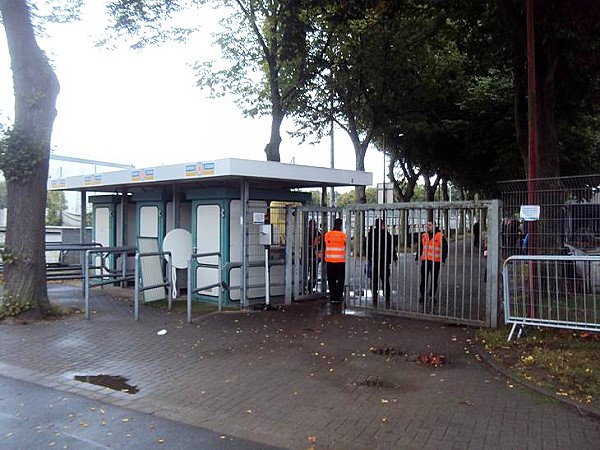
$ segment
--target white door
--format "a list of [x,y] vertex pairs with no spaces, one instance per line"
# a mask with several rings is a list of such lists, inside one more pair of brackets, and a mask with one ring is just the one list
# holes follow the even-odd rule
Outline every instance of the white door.
[[139,236],[144,237],[154,237],[158,238],[159,226],[159,208],[153,204],[148,206],[140,206],[140,223]]
[[[93,226],[94,234],[94,242],[100,244],[104,247],[112,246],[111,237],[111,208],[108,206],[100,206],[95,208],[93,218],[94,216],[94,222]],[[92,257],[92,264],[95,268],[93,271],[93,275],[98,275],[106,273],[107,269],[112,269],[111,264],[111,258],[105,258],[102,254],[94,253]]]
[[[220,252],[221,246],[221,208],[217,205],[198,205],[196,213],[196,253],[200,254],[205,253]],[[198,262],[204,264],[210,264],[212,267],[198,267],[196,270],[196,288],[218,283],[218,258],[216,255],[199,258]],[[218,297],[219,293],[219,287],[214,287],[209,289],[200,291],[200,294]]]

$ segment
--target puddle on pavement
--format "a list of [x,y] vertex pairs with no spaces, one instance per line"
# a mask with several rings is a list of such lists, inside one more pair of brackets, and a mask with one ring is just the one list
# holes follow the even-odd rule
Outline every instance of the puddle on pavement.
[[98,375],[74,375],[74,380],[105,387],[117,391],[124,392],[130,394],[134,394],[138,392],[138,388],[127,383],[129,379],[122,376],[115,376],[103,374]]
[[369,376],[364,380],[356,383],[358,386],[373,387],[381,389],[383,388],[388,389],[392,389],[400,387],[395,384],[388,381],[384,380],[379,377],[375,376]]
[[377,355],[390,356],[399,356],[408,357],[408,353],[398,349],[389,347],[373,347],[375,348],[371,348],[371,352]]

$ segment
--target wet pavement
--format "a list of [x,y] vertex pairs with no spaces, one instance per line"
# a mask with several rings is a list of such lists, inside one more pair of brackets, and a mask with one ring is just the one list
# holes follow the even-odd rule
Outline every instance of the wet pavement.
[[276,450],[278,448],[219,434],[205,429],[134,411],[81,396],[11,378],[0,376],[0,445],[3,450],[13,450],[49,448],[87,450],[125,448],[129,450],[155,448],[254,450]]
[[[92,290],[90,321],[78,314],[60,320],[22,325],[0,324],[0,374],[77,394],[114,405],[211,430],[229,436],[292,449],[319,448],[365,449],[495,449],[500,448],[597,449],[600,441],[600,421],[513,384],[511,380],[481,364],[472,345],[473,329],[396,317],[370,316],[332,310],[324,300],[314,300],[282,307],[274,311],[227,312],[193,316],[193,324],[187,324],[185,313],[169,313],[147,306],[141,306],[139,323],[133,320],[132,292],[118,289]],[[133,394],[74,379],[78,377],[101,375],[124,378],[139,391]],[[58,303],[83,307],[80,287],[49,285],[50,297]]]

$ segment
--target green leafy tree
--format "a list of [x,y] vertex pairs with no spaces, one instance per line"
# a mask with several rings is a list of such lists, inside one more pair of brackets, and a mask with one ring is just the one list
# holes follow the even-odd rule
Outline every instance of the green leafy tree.
[[[344,207],[349,205],[356,204],[356,190],[350,190],[342,193],[337,196],[336,202],[336,206],[340,207]],[[366,204],[377,204],[377,188],[371,187],[367,187],[365,191],[366,195]]]
[[510,73],[506,70],[507,60],[502,47],[494,44],[493,35],[503,28],[499,23],[488,19],[495,9],[486,4],[438,2],[428,8],[425,23],[440,24],[440,18],[445,17],[442,25],[429,27],[421,46],[410,48],[405,70],[398,75],[409,80],[412,73],[420,76],[412,78],[414,95],[394,98],[389,109],[392,113],[385,129],[386,145],[392,166],[389,171],[390,178],[395,185],[397,198],[407,201],[414,193],[417,178],[422,178],[427,201],[436,199],[436,192],[449,181],[468,189],[492,195],[496,188],[496,181],[506,175],[519,173],[517,149],[514,143],[514,129],[511,117],[513,103]]
[[276,2],[265,0],[230,1],[216,1],[217,4],[235,5],[235,11],[221,23],[223,31],[218,33],[216,41],[221,46],[222,56],[231,64],[221,70],[213,61],[195,65],[199,76],[198,86],[209,87],[213,96],[233,93],[244,114],[252,117],[269,114],[271,118],[270,139],[264,150],[268,161],[280,161],[281,126],[284,118],[295,106],[308,81],[315,77],[321,66],[322,56],[330,44],[329,32],[314,26],[314,18],[325,13],[316,0],[287,0]]
[[[506,0],[498,4],[487,2],[438,2],[433,8],[446,14],[446,24],[435,32],[426,46],[417,49],[421,56],[413,59],[425,67],[415,66],[415,72],[421,75],[416,92],[426,94],[412,97],[415,108],[404,102],[391,109],[400,113],[388,121],[385,145],[376,137],[378,147],[385,147],[394,163],[394,172],[405,187],[413,175],[401,169],[407,160],[416,172],[433,181],[431,189],[435,186],[435,175],[441,180],[451,180],[462,189],[488,197],[498,196],[497,181],[524,177],[527,172],[527,123],[524,2]],[[566,1],[553,2],[549,8],[543,8],[536,2],[536,23],[538,91],[539,126],[538,177],[597,172],[600,155],[598,124],[599,111],[597,99],[600,82],[598,66],[598,2]],[[456,48],[445,55],[451,55],[457,69],[443,72],[448,65],[441,52],[435,58],[427,57],[446,45]]]
[[[597,99],[600,91],[600,32],[597,21],[600,16],[600,3],[593,0],[558,0],[551,2],[534,2],[536,95],[537,105],[537,138],[538,144],[536,166],[537,177],[551,177],[598,170],[598,145],[591,153],[575,140],[572,135],[581,135],[590,124],[595,123],[600,112]],[[524,165],[527,169],[529,160],[528,156],[527,69],[526,25],[525,2],[514,0],[502,0],[501,5],[509,32],[497,37],[508,39],[514,76],[514,89],[516,134]],[[592,146],[595,139],[582,141]],[[567,143],[576,145],[566,148]]]
[[204,61],[194,65],[198,76],[198,86],[208,88],[213,98],[232,93],[236,102],[244,114],[251,117],[266,115],[271,117],[270,139],[264,150],[268,161],[280,161],[281,125],[286,115],[293,107],[308,80],[315,76],[320,67],[322,55],[329,44],[328,32],[314,26],[314,18],[327,12],[318,0],[284,0],[275,2],[270,0],[199,0],[188,2],[174,0],[170,1],[117,0],[109,3],[109,11],[115,19],[114,30],[139,37],[133,47],[158,43],[173,37],[182,38],[195,30],[190,28],[164,27],[175,14],[187,8],[197,9],[206,3],[229,13],[220,21],[221,31],[215,34],[215,44],[220,46],[224,62]]
[[[3,303],[17,304],[24,309],[30,306],[42,315],[50,309],[46,286],[45,257],[45,210],[51,133],[56,113],[56,100],[59,90],[58,80],[46,56],[37,44],[32,17],[41,21],[44,3],[35,4],[35,15],[31,15],[30,4],[24,0],[0,0],[0,11],[6,35],[11,62],[15,97],[14,125],[6,131],[0,145],[0,167],[7,182],[7,206],[9,210],[3,256],[4,266],[4,290]],[[53,20],[60,19],[51,11]]]
[[[419,2],[405,0],[396,2],[376,1],[369,2],[352,1],[339,5],[335,15],[325,18],[331,21],[321,26],[331,28],[333,35],[330,50],[326,55],[327,67],[312,83],[303,100],[301,108],[295,112],[295,119],[304,135],[315,133],[321,138],[329,129],[329,124],[332,120],[348,133],[355,150],[356,170],[364,170],[365,151],[373,144],[381,150],[389,151],[387,137],[406,135],[405,126],[412,124],[421,125],[423,111],[436,111],[451,104],[452,93],[459,88],[460,74],[459,54],[452,41],[436,39],[437,35],[448,28],[445,11]],[[427,157],[420,160],[426,162],[421,169],[433,174],[436,168],[431,165]],[[366,202],[364,189],[357,188],[358,202]],[[428,143],[420,141],[420,146],[414,149],[415,153],[428,149]],[[395,158],[406,161],[411,158]]]
[[67,201],[65,197],[65,193],[62,191],[49,191],[48,194],[47,206],[46,221],[46,225],[54,226],[58,226],[62,225],[62,213],[66,210],[67,206]]
[[[319,140],[330,130],[330,124],[335,121],[349,136],[354,148],[356,169],[364,171],[364,160],[367,149],[380,128],[383,115],[380,108],[385,91],[389,88],[387,75],[390,68],[384,53],[390,49],[389,38],[386,27],[394,11],[383,2],[369,2],[352,1],[341,4],[333,3],[329,5],[331,14],[320,17],[317,26],[323,29],[331,30],[331,43],[324,54],[324,65],[319,77],[312,78],[308,87],[293,114],[301,136],[307,136],[314,133]],[[365,187],[356,187],[357,200],[362,203],[366,202]],[[384,52],[379,51],[383,45]]]

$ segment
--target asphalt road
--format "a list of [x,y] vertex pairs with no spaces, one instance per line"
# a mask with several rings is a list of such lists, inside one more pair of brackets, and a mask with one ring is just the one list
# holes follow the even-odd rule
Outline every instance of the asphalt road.
[[18,449],[108,449],[235,449],[249,450],[276,449],[265,445],[219,434],[212,431],[129,410],[97,401],[73,394],[6,377],[0,376],[0,448],[5,450]]

